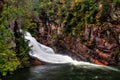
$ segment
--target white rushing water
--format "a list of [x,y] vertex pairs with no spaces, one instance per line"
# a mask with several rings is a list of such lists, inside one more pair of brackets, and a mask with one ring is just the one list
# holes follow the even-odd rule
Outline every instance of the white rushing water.
[[80,64],[81,63],[82,64],[86,64],[87,66],[87,64],[90,65],[88,64],[94,65],[96,64],[86,63],[88,62],[85,63],[85,62],[73,60],[70,56],[58,54],[55,53],[52,48],[51,48],[39,43],[38,41],[37,43],[37,41],[34,37],[33,38],[29,32],[25,32],[25,37],[26,43],[28,40],[28,43],[31,48],[30,52],[29,50],[29,55],[38,59],[41,61],[49,63],[59,64],[63,63],[61,64],[65,63]]
[[[33,38],[29,32],[25,32],[25,36],[23,37],[25,37],[25,41],[28,42],[28,43],[31,48],[30,52],[29,50],[29,55],[38,59],[41,61],[48,63],[59,64],[70,63],[76,65],[85,65],[90,67],[90,66],[94,67],[92,66],[97,67],[104,67],[105,69],[105,66],[101,66],[96,64],[94,64],[87,62],[80,61],[74,60],[69,56],[65,55],[57,54],[53,51],[53,49],[42,44],[41,44],[38,42],[37,41],[34,37]],[[106,66],[106,68],[113,69],[115,69],[107,66]]]
[[30,56],[34,57],[40,60],[41,61],[49,63],[54,63],[58,64],[63,63],[69,63],[73,61],[71,57],[63,55],[57,54],[54,53],[53,49],[44,45],[39,43],[40,42],[37,42],[35,38],[31,36],[32,35],[28,32],[26,32],[25,37],[26,41],[28,41],[28,43],[31,48],[30,53],[29,51]]

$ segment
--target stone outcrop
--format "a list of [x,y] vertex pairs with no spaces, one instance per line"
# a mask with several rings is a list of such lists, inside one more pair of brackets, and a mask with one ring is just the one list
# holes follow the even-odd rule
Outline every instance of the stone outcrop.
[[[119,55],[120,45],[119,47],[120,41],[120,26],[115,24],[112,24],[108,22],[105,22],[99,26],[88,24],[85,26],[84,35],[81,37],[76,37],[74,36],[70,37],[66,35],[58,35],[61,37],[58,39],[54,39],[52,34],[47,33],[47,35],[45,35],[47,37],[46,39],[40,38],[40,42],[53,48],[56,52],[64,54],[65,53],[72,53],[68,55],[70,55],[74,58],[78,59],[79,60],[87,61],[98,64],[103,65],[116,65],[120,64],[120,59]],[[60,27],[56,28],[50,28],[55,30],[52,31],[59,30]],[[41,31],[45,33],[43,28],[43,31]],[[44,34],[43,36],[44,38]]]

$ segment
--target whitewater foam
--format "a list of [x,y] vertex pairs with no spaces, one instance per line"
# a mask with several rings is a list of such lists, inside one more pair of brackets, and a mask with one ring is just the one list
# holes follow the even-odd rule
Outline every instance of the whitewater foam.
[[119,70],[108,66],[103,66],[87,62],[80,61],[74,60],[69,56],[66,55],[56,54],[53,49],[42,44],[40,44],[34,37],[33,38],[29,32],[25,32],[25,36],[23,37],[25,37],[25,41],[28,42],[28,43],[31,48],[29,52],[29,55],[38,59],[41,61],[48,63],[58,64],[62,64],[69,63],[77,66],[84,65],[89,66],[90,68],[90,66],[94,67],[105,68],[117,71]]

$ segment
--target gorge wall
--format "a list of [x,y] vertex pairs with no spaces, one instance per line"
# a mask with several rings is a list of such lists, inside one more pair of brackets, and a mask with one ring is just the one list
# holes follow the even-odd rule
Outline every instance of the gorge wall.
[[[103,65],[120,65],[120,8],[119,1],[117,0],[108,0],[104,1],[100,0],[91,0],[87,1],[75,0],[55,0],[57,1],[51,0],[49,1],[45,0],[41,0],[41,2],[35,6],[34,6],[32,15],[28,18],[18,18],[12,22],[11,22],[9,27],[11,27],[13,31],[15,36],[19,35],[15,29],[18,28],[22,28],[31,32],[36,39],[41,43],[51,47],[58,53],[65,54],[69,55],[78,60],[81,60],[90,62]],[[31,59],[32,62],[37,62],[37,60]],[[27,27],[23,26],[21,25],[25,24]]]
[[[42,22],[40,22],[37,29],[38,30],[37,34],[39,35],[37,39],[42,43],[51,47],[57,52],[63,54],[70,53],[67,55],[71,55],[74,59],[75,58],[79,60],[87,61],[98,64],[105,65],[120,65],[120,9],[119,5],[115,6],[114,5],[114,4],[108,1],[104,2],[98,1],[97,4],[98,5],[97,12],[94,12],[94,16],[92,15],[95,19],[95,23],[89,23],[89,22],[82,25],[82,30],[80,31],[76,25],[71,25],[77,27],[71,28],[72,27],[68,24],[72,22],[62,22],[58,24],[60,25],[47,21],[49,18],[46,17],[46,20],[42,19],[38,20]],[[74,7],[70,7],[72,8],[69,10],[70,16],[68,17],[72,18],[74,15],[70,14],[77,10],[75,10]],[[69,29],[77,29],[76,30],[75,32],[71,30],[71,32],[69,33],[64,31],[66,28],[67,25]],[[73,21],[79,24],[80,21],[79,20],[77,21]],[[79,9],[77,13],[79,14]],[[54,21],[58,20],[59,22],[59,19],[57,19]],[[79,6],[80,5],[76,6],[79,7]],[[42,26],[40,25],[41,23],[42,25]],[[65,3],[60,3],[63,4]],[[89,10],[88,13],[90,12]],[[68,21],[70,21],[69,19]]]

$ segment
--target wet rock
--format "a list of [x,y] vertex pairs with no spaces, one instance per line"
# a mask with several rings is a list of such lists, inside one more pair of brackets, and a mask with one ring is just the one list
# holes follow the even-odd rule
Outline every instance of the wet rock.
[[[120,40],[120,24],[115,24],[108,22],[103,22],[103,23],[99,25],[95,25],[87,24],[85,27],[84,32],[82,37],[76,37],[76,35],[72,35],[71,37],[67,35],[62,33],[62,31],[61,31],[64,26],[62,27],[58,26],[57,28],[54,24],[49,25],[49,27],[51,31],[47,32],[43,29],[45,28],[43,26],[40,32],[42,36],[39,41],[42,43],[51,47],[55,50],[55,52],[63,54],[71,53],[72,57],[74,57],[78,60],[89,61],[93,63],[104,65],[116,65],[120,62],[119,61],[118,57],[113,56],[116,54],[116,48],[119,48]],[[60,38],[55,39],[53,35],[55,35],[56,34],[60,36]],[[115,18],[114,20],[116,20]],[[47,38],[44,38],[45,37]]]
[[107,54],[109,53],[105,53],[97,49],[96,50],[97,55],[98,54],[100,58],[105,60],[106,58],[106,60],[110,59],[112,54],[111,53]]
[[104,65],[108,65],[109,64],[105,61],[101,61],[97,59],[90,57],[90,61],[96,64],[102,65],[106,66]]
[[80,43],[77,43],[76,46],[77,52],[83,54],[81,53],[86,53],[87,51],[87,47]]
[[38,65],[42,65],[46,63],[44,62],[43,62],[33,57],[30,57],[30,64],[34,66]]

